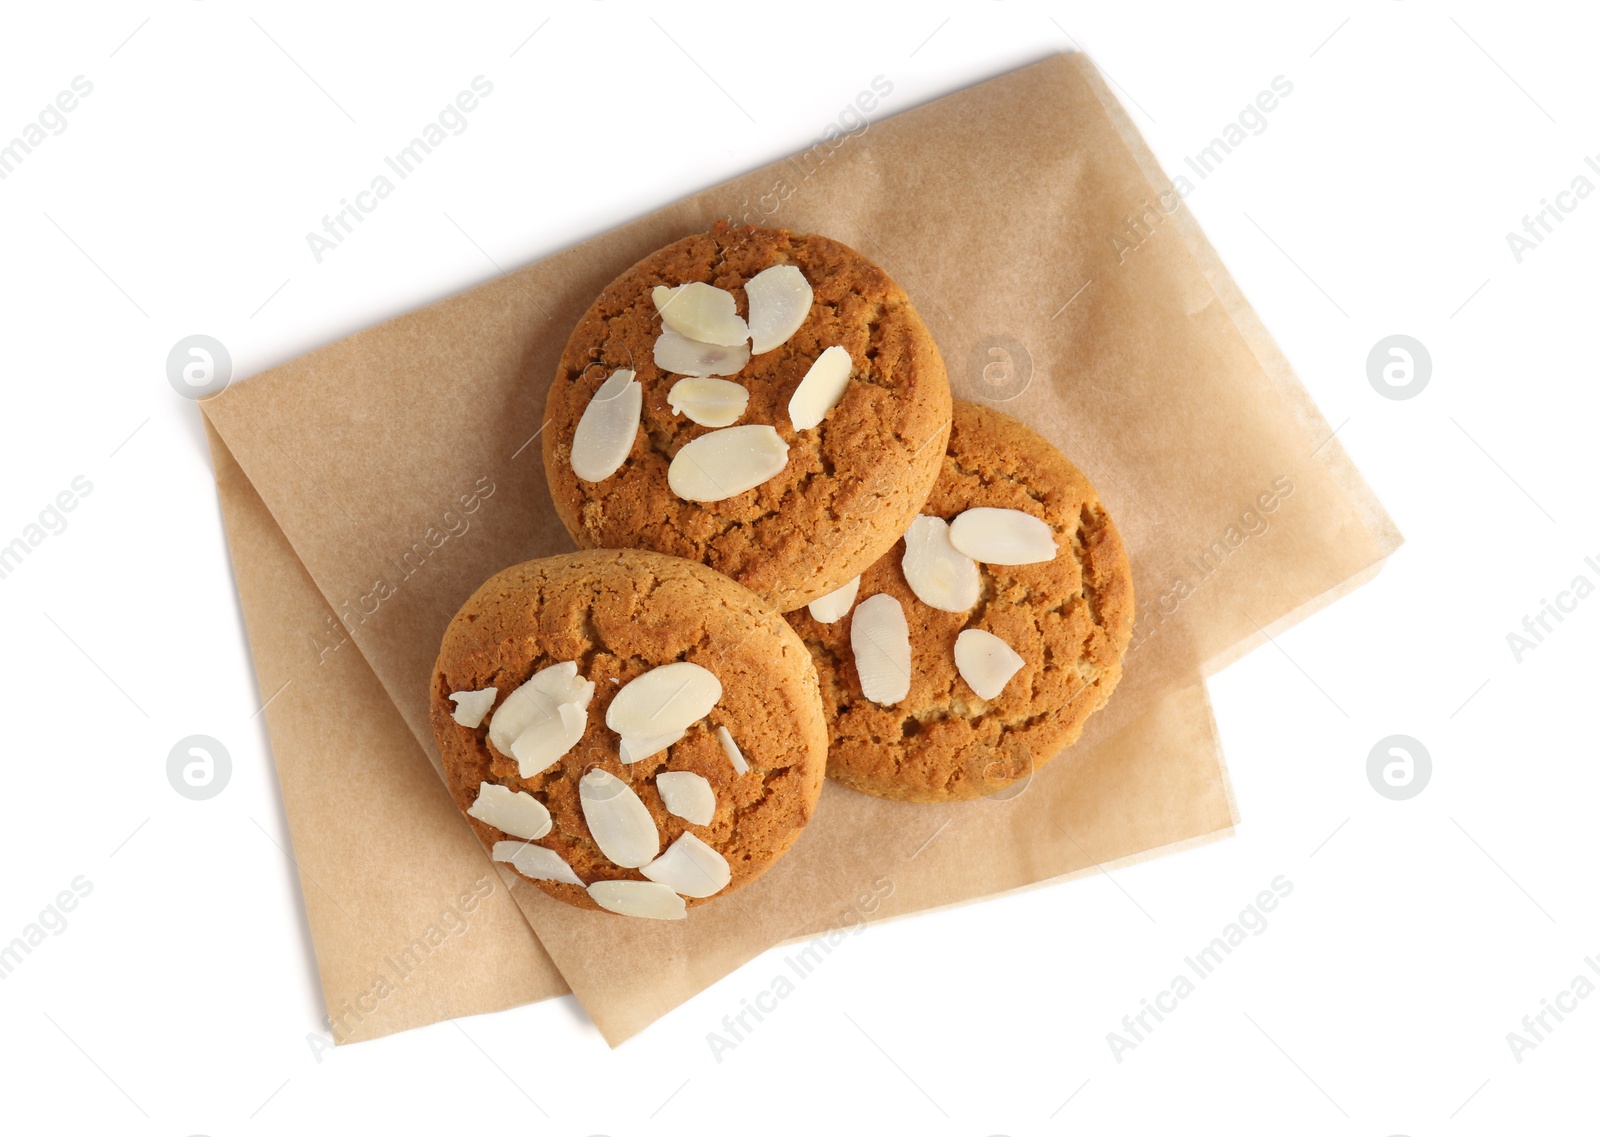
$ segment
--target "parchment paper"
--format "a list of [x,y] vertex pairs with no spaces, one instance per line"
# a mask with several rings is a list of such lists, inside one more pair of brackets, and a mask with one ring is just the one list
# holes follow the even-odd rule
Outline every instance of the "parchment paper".
[[[241,602],[246,615],[326,1006],[339,1043],[362,1040],[452,1017],[499,1010],[564,993],[569,989],[504,887],[479,898],[479,910],[462,912],[461,897],[496,877],[484,853],[458,817],[436,773],[363,657],[349,644],[319,656],[300,637],[332,616],[328,603],[219,437],[208,428]],[[1232,830],[1218,743],[1202,683],[1197,680],[1108,741],[1073,748],[1073,793],[1025,858],[985,866],[970,861],[963,849],[996,824],[1039,825],[1045,797],[1019,803],[1033,783],[1004,794],[1004,811],[987,802],[928,815],[928,836],[914,847],[892,850],[893,867],[858,890],[827,896],[789,938],[838,937],[869,923],[1024,887],[1138,858],[1154,843],[1182,833],[1201,841]],[[628,1003],[629,1020],[644,1025],[675,998],[670,989]],[[345,792],[349,786],[380,787],[371,803],[353,812]],[[855,818],[846,793],[837,822],[849,827],[871,823]],[[1140,779],[1165,785],[1160,794],[1131,785]],[[400,839],[372,841],[374,830]]]
[[[550,958],[608,1039],[616,1043],[770,945],[842,923],[876,889],[875,916],[964,901],[1227,831],[1235,817],[1198,676],[1372,574],[1400,539],[1175,195],[1160,196],[1155,162],[1089,63],[1062,55],[906,113],[695,196],[475,289],[336,343],[234,387],[204,405],[220,452],[236,463],[334,614],[304,629],[302,663],[359,652],[430,761],[439,763],[426,722],[427,680],[444,624],[480,581],[510,563],[571,548],[547,498],[537,440],[546,388],[569,330],[603,284],[649,251],[725,217],[830,234],[878,261],[906,287],[938,340],[958,396],[989,401],[1048,436],[1091,476],[1121,527],[1133,563],[1141,613],[1122,686],[1076,747],[1005,799],[952,807],[884,804],[829,785],[815,820],[792,853],[761,881],[672,925],[596,917],[517,884],[511,892]],[[316,701],[268,713],[296,847],[349,801],[349,785],[308,773],[282,751],[337,708]],[[557,989],[531,952],[519,990],[478,993],[479,1010]],[[340,843],[350,881],[367,879],[380,864],[358,841]],[[1131,253],[1112,242],[1140,214],[1146,231]],[[304,885],[321,958],[329,923]]]
[[349,644],[319,657],[306,645],[307,630],[321,627],[330,609],[253,487],[207,424],[232,560],[251,644],[326,1007],[339,1042],[366,1039],[455,1016],[493,1011],[566,993],[568,988],[516,905],[365,659]]

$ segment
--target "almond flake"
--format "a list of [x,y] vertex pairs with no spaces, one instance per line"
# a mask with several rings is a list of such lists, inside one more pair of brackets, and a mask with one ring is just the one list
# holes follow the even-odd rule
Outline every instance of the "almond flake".
[[466,811],[469,815],[511,836],[532,840],[545,836],[552,827],[552,818],[546,807],[530,794],[487,782],[481,782],[475,803]]
[[860,576],[858,575],[839,588],[809,603],[807,607],[812,617],[823,624],[831,624],[836,622],[848,613],[856,598],[860,583]]
[[594,393],[580,418],[572,439],[570,457],[573,472],[582,480],[592,482],[604,480],[621,467],[630,452],[639,428],[642,405],[642,389],[632,370],[618,369]]
[[752,352],[758,355],[774,349],[786,342],[808,317],[813,298],[813,291],[800,269],[792,265],[774,265],[751,278],[745,285],[749,311],[749,328]]
[[656,775],[655,784],[663,804],[669,813],[697,825],[709,825],[714,817],[716,802],[715,794],[708,780],[700,774],[688,771],[666,771]]
[[726,427],[737,421],[745,411],[750,396],[745,388],[731,381],[707,377],[689,377],[678,380],[668,392],[668,404],[675,414],[680,413],[696,424],[709,427]]
[[667,850],[640,870],[645,877],[667,886],[680,895],[697,898],[710,897],[728,885],[731,878],[731,869],[723,856],[692,833],[685,832],[678,837]]
[[620,735],[644,740],[654,736],[684,731],[707,714],[722,696],[721,681],[711,672],[695,663],[677,662],[653,668],[630,681],[617,692],[606,711],[606,725]]
[[489,687],[481,690],[452,693],[447,697],[456,704],[452,712],[452,719],[458,724],[468,728],[477,728],[492,707],[497,694],[497,688]]
[[650,757],[663,751],[683,738],[687,731],[679,730],[674,732],[651,736],[638,736],[622,735],[619,747],[619,757],[621,762],[628,764]]
[[660,838],[654,821],[645,805],[627,784],[605,770],[596,768],[583,776],[579,783],[580,805],[592,838],[605,856],[620,867],[638,868],[655,859],[660,847]]
[[628,880],[598,881],[588,886],[588,894],[602,908],[615,913],[633,917],[664,920],[685,919],[686,907],[682,897],[664,885],[650,881]]
[[954,657],[959,674],[981,699],[990,700],[998,696],[1012,676],[1024,666],[1025,660],[1000,638],[985,630],[969,628],[959,633],[954,648]]
[[850,379],[854,361],[844,347],[834,346],[826,349],[812,365],[791,397],[788,410],[791,423],[796,430],[810,429],[822,422],[825,415],[840,402]]
[[712,345],[733,346],[744,345],[750,335],[746,322],[736,314],[736,298],[731,293],[706,283],[694,282],[677,287],[657,286],[652,291],[652,299],[661,316],[664,327],[689,339]]
[[738,774],[742,775],[748,772],[749,766],[740,749],[725,726],[718,726],[716,733],[725,753]]
[[543,668],[507,696],[490,718],[488,738],[501,754],[510,755],[512,743],[524,732],[537,722],[558,717],[556,708],[563,703],[572,703],[580,709],[586,709],[593,692],[595,684],[577,675],[576,661],[566,661]]
[[853,613],[850,633],[854,661],[863,693],[868,699],[881,705],[891,705],[904,699],[909,692],[911,673],[911,651],[908,626],[901,603],[888,594],[877,594],[858,604]]
[[491,856],[494,860],[508,863],[523,876],[536,880],[546,880],[583,886],[583,882],[560,854],[551,849],[536,845],[507,841],[494,843]]
[[932,607],[946,612],[967,612],[978,602],[981,589],[981,578],[977,563],[950,545],[949,526],[942,518],[922,514],[912,521],[904,536],[905,550],[902,560],[902,570],[908,584],[918,599]]
[[749,346],[731,346],[710,344],[688,338],[670,330],[662,332],[655,343],[653,354],[655,365],[666,372],[694,376],[727,375],[738,373],[749,360]]
[[953,519],[950,526],[950,540],[955,548],[978,562],[1003,565],[1020,565],[1051,561],[1056,555],[1056,544],[1050,525],[1043,520],[1020,510],[1004,508],[979,507],[966,510]]
[[788,446],[771,425],[746,425],[713,431],[692,440],[680,449],[668,465],[668,485],[676,495],[686,500],[702,502],[722,501],[759,486],[781,472],[787,463]]
[[535,722],[513,741],[510,748],[511,756],[517,760],[519,776],[526,780],[550,768],[575,746],[584,734],[587,724],[587,711],[574,703],[562,703],[557,706],[555,716]]

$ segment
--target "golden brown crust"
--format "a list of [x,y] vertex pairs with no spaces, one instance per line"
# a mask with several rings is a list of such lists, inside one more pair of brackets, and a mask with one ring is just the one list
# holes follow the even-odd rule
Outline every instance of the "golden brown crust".
[[[882,270],[842,244],[824,237],[720,223],[712,232],[684,238],[642,260],[607,286],[571,334],[549,394],[542,443],[546,476],[558,514],[580,547],[640,547],[700,561],[725,573],[783,610],[798,608],[858,574],[886,551],[919,509],[937,475],[949,428],[951,400],[943,362],[926,327],[903,292]],[[733,380],[751,394],[738,425],[771,424],[790,447],[786,468],[767,483],[718,503],[681,500],[667,485],[668,463],[681,447],[709,430],[672,413],[666,398],[679,377],[656,368],[652,354],[662,323],[649,294],[654,286],[703,281],[733,293],[741,316],[749,316],[744,283],[761,271],[782,262],[799,266],[814,290],[812,313],[786,344],[751,360]],[[643,425],[622,468],[599,483],[582,482],[570,468],[570,443],[578,420],[596,389],[617,368],[633,369],[643,389]],[[856,368],[842,401],[818,427],[797,432],[788,421],[788,399],[822,350],[835,345],[847,348]]]
[[[913,662],[910,692],[900,703],[885,708],[866,699],[861,691],[850,644],[850,616],[825,626],[803,609],[786,616],[813,651],[831,734],[828,775],[850,787],[881,797],[907,801],[936,802],[977,798],[1010,784],[1076,741],[1088,716],[1105,703],[1121,675],[1121,659],[1131,637],[1134,609],[1131,572],[1121,539],[1088,480],[1054,447],[1017,421],[985,407],[957,401],[948,452],[924,512],[949,520],[967,508],[985,506],[1019,509],[1047,521],[1056,535],[1058,554],[1051,562],[1019,566],[979,565],[984,588],[978,605],[964,614],[936,610],[916,599],[901,573],[902,541],[863,574],[857,602],[884,592],[901,602],[910,628]],[[966,627],[984,629],[1003,639],[1026,661],[997,697],[986,703],[961,679],[952,657],[956,636]]]
[[[815,809],[825,771],[827,739],[815,672],[805,646],[772,607],[732,581],[702,565],[645,551],[596,550],[551,557],[514,566],[490,579],[463,605],[446,630],[432,681],[430,716],[453,798],[463,813],[472,805],[484,780],[527,792],[545,803],[555,823],[551,833],[535,843],[560,852],[582,880],[644,879],[641,873],[613,865],[592,842],[578,799],[578,780],[592,767],[604,769],[631,784],[657,823],[663,850],[687,830],[724,854],[733,879],[718,897],[757,878],[793,844]],[[553,768],[524,781],[515,763],[487,741],[489,717],[475,730],[455,723],[450,693],[496,686],[496,707],[538,669],[571,659],[595,686],[584,736]],[[710,714],[665,752],[626,766],[618,760],[618,737],[605,726],[606,708],[621,686],[653,667],[682,660],[697,663],[714,673],[722,684],[722,696]],[[690,770],[708,779],[717,797],[716,814],[707,826],[692,825],[666,811],[653,784],[656,772]],[[544,892],[580,907],[597,908],[583,888],[540,880]],[[751,769],[738,775],[713,731],[726,725]],[[470,816],[466,819],[486,846],[507,836]]]

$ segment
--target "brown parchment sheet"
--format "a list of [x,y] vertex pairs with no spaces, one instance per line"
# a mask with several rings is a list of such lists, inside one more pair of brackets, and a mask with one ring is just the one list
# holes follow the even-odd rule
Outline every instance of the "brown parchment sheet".
[[[1140,614],[1122,685],[1073,750],[1038,772],[1019,795],[959,807],[883,804],[829,785],[814,822],[792,853],[762,880],[669,926],[573,910],[521,884],[510,890],[547,954],[609,1041],[619,1041],[771,945],[835,925],[862,890],[895,879],[883,915],[960,902],[1226,832],[1235,818],[1199,675],[1369,576],[1401,540],[1180,202],[1165,187],[1149,153],[1087,60],[1067,54],[1000,77],[710,189],[506,276],[328,346],[233,387],[203,406],[217,436],[325,601],[319,617],[272,612],[273,634],[320,670],[341,655],[360,655],[431,763],[438,760],[426,722],[427,682],[443,626],[474,587],[502,566],[571,548],[548,500],[537,441],[545,392],[569,329],[608,280],[654,249],[724,217],[829,234],[877,260],[907,289],[936,337],[957,394],[1011,412],[1057,444],[1092,477],[1122,530],[1135,571]],[[284,761],[285,740],[314,739],[328,703],[267,711],[294,840],[349,802],[349,786]],[[1148,230],[1131,253],[1111,241],[1141,212]],[[526,988],[507,1001],[538,997],[543,960],[531,952]],[[352,878],[376,867],[367,852],[344,845]]]
[[[494,867],[458,817],[427,757],[361,655],[347,643],[329,653],[308,651],[299,638],[305,628],[332,618],[331,609],[219,437],[208,428],[229,544],[255,659],[327,1014],[337,1043],[360,1041],[449,1018],[503,1009],[565,993],[568,988],[505,888],[493,889]],[[1175,834],[1194,834],[1185,845],[1232,831],[1219,747],[1203,684],[1197,679],[1100,745],[1080,744],[1057,765],[1073,767],[1054,784],[1071,789],[1064,802],[1036,792],[1042,781],[1031,780],[990,801],[927,810],[927,837],[874,864],[893,864],[856,889],[825,897],[786,938],[823,941],[799,950],[822,954],[861,925],[1104,869],[1156,852],[1151,845]],[[968,842],[996,839],[989,830],[1008,823],[1036,829],[1026,857],[974,862],[965,851]],[[648,985],[613,1031],[646,1025],[681,996]],[[872,800],[839,790],[834,824],[861,829],[873,819],[856,816],[851,802],[871,810]],[[349,786],[378,787],[375,808],[348,809]],[[373,825],[405,837],[397,860],[394,842],[368,840]]]
[[320,658],[306,648],[306,631],[321,625],[330,609],[248,479],[207,424],[233,567],[252,650],[316,963],[334,1036],[340,1042],[366,1039],[457,1016],[493,1011],[566,993],[568,989],[470,830],[364,658],[349,644]]
[[[319,640],[310,651],[302,636],[335,617],[227,447],[208,425],[221,503],[271,738],[325,1004],[337,1043],[361,1041],[447,1018],[500,1010],[568,992],[566,984],[453,805],[425,754],[356,647]],[[992,800],[925,810],[927,834],[915,847],[896,849],[872,880],[791,913],[800,925],[778,924],[787,940],[823,938],[818,953],[863,924],[992,895],[1135,859],[1175,833],[1200,841],[1232,831],[1220,747],[1199,676],[1192,685],[1167,698],[1108,741],[1074,747],[1053,784],[1069,791],[1064,802],[1040,793],[1033,779]],[[1036,832],[1026,857],[973,861],[967,843],[1000,840],[991,830],[1010,823]],[[620,1033],[648,1023],[683,996],[645,984],[613,1029]],[[879,803],[838,790],[827,815],[844,829],[864,829]],[[374,787],[372,805],[349,809],[349,787]],[[404,840],[370,841],[373,828]]]

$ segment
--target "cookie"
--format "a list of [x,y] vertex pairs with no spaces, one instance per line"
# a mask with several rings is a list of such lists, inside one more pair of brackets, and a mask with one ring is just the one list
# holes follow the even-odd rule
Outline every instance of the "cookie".
[[[432,680],[430,716],[452,796],[481,840],[495,852],[549,895],[577,906],[676,919],[688,907],[741,887],[760,876],[791,846],[812,816],[824,778],[827,740],[816,674],[804,644],[773,608],[730,579],[698,563],[640,550],[593,550],[530,561],[497,573],[470,597],[446,628]],[[635,750],[624,763],[622,730]]]
[[[798,608],[864,570],[891,546],[923,503],[936,475],[948,436],[951,402],[945,368],[929,332],[903,291],[884,271],[845,245],[824,237],[719,223],[711,232],[686,237],[645,258],[608,285],[572,331],[548,395],[542,441],[545,472],[557,513],[579,547],[645,548],[709,564],[785,611]],[[660,366],[656,359],[672,308],[659,310],[654,290],[696,284],[699,300],[727,305],[694,330],[735,341],[751,316],[747,284],[760,273],[781,265],[799,270],[783,279],[811,296],[794,301],[799,325],[780,344],[707,345],[684,339]],[[604,425],[605,444],[575,446],[575,435],[598,391],[621,372],[598,402],[617,394]],[[744,481],[708,464],[699,452],[722,445]],[[797,391],[824,353],[836,347],[807,388],[792,413]],[[683,497],[685,473],[698,476],[694,499]],[[832,364],[841,364],[842,391],[830,384]],[[693,369],[705,377],[680,388],[688,373],[666,367]],[[626,434],[635,404],[641,419],[636,433]]]
[[[1130,640],[1134,611],[1130,566],[1117,530],[1088,480],[1054,447],[1018,421],[987,408],[957,401],[948,451],[922,515],[943,521],[922,521],[862,575],[853,608],[846,594],[814,605],[831,624],[804,609],[786,616],[810,648],[818,670],[831,738],[828,774],[849,787],[881,797],[916,803],[975,799],[1015,782],[1077,740],[1087,717],[1105,704],[1121,675],[1121,660]],[[909,683],[905,683],[891,601],[898,604],[909,634]],[[980,685],[1001,684],[997,695],[980,697],[963,671],[978,677]],[[980,556],[1011,560],[1044,555],[1053,559],[1020,564],[987,563]],[[854,627],[869,602],[874,632]],[[881,699],[893,699],[888,706],[865,697],[863,677]],[[968,512],[974,509],[1016,511],[1029,516]],[[933,608],[917,591],[952,609]],[[908,582],[908,565],[921,589]],[[907,539],[916,547],[908,563]]]

